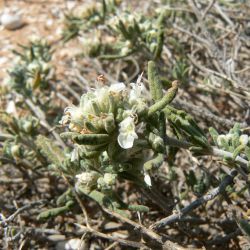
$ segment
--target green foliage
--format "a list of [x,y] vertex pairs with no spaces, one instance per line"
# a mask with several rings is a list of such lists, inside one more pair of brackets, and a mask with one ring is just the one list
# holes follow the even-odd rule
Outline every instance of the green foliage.
[[72,138],[75,142],[79,144],[90,145],[100,145],[108,143],[110,138],[109,135],[105,134],[83,134],[85,135],[81,135],[75,136]]
[[[165,20],[168,16],[168,12],[164,10],[158,15],[151,17],[144,17],[143,15],[133,14],[128,11],[120,12],[118,9],[120,1],[103,1],[101,5],[94,4],[84,10],[84,12],[76,14],[73,13],[65,15],[65,26],[63,34],[63,40],[67,41],[77,36],[80,36],[87,54],[91,56],[99,56],[100,59],[105,59],[112,60],[126,57],[133,54],[146,55],[147,58],[156,60],[161,58],[161,55],[164,42],[164,26]],[[95,29],[95,34],[92,39],[88,38],[94,34],[89,32],[90,28]],[[113,42],[112,46],[108,41],[112,38]],[[107,31],[109,32],[104,32],[103,26]]]
[[147,172],[148,171],[150,170],[159,168],[163,163],[164,161],[164,155],[162,154],[158,154],[156,157],[146,162],[145,161],[144,168]]
[[39,120],[35,117],[30,115],[17,119],[17,118],[10,115],[6,113],[2,113],[4,114],[0,114],[1,121],[0,122],[1,125],[6,128],[6,131],[14,136],[18,135],[19,136],[34,136],[38,134],[38,130],[40,126]]
[[24,149],[21,145],[14,142],[9,141],[5,141],[4,145],[3,146],[3,155],[8,157],[8,158],[16,160],[17,159],[21,159],[23,157],[24,153]]
[[199,127],[195,121],[190,115],[185,112],[181,110],[178,110],[172,107],[168,106],[164,109],[164,111],[169,122],[170,122],[179,138],[185,138],[193,144],[200,147],[205,149],[209,148],[209,144],[207,140],[206,136],[202,130]]
[[48,160],[49,161],[59,167],[60,166],[61,166],[65,158],[65,156],[61,148],[58,147],[52,140],[45,137],[46,136],[39,135],[36,140],[35,142],[38,147],[41,151],[42,153]]
[[91,28],[93,28],[99,25],[103,24],[108,15],[114,13],[116,8],[120,4],[121,0],[103,0],[101,5],[95,3],[90,5],[84,9],[79,11],[79,13],[69,13],[65,14],[65,18],[64,23],[65,26],[63,32],[63,41],[66,42],[75,37],[81,34],[79,33],[82,32],[87,32],[91,30]]
[[247,220],[243,219],[242,219],[238,221],[239,225],[239,226],[242,231],[247,237],[247,238],[250,243],[250,224]]
[[211,127],[209,128],[209,132],[213,140],[214,144],[217,144],[217,140],[219,135],[220,134],[216,131],[217,130]]
[[9,72],[9,84],[12,89],[18,92],[23,94],[25,96],[31,96],[33,92],[37,89],[43,90],[48,89],[50,78],[51,80],[51,66],[49,63],[51,59],[51,55],[52,53],[50,45],[44,40],[35,39],[27,46],[20,45],[22,51],[12,51],[19,57],[19,61],[13,67]]
[[157,101],[163,97],[163,89],[160,78],[159,74],[157,70],[157,66],[156,66],[155,62],[151,61],[148,64],[148,76],[150,92],[153,100],[156,101]]
[[70,200],[72,201],[68,201],[65,206],[54,208],[50,209],[40,213],[37,218],[39,220],[48,220],[50,218],[55,217],[70,210],[74,203],[74,201]]
[[155,112],[159,111],[165,108],[168,104],[172,102],[172,101],[176,95],[177,94],[178,86],[177,82],[173,82],[172,85],[172,86],[168,91],[166,95],[161,99],[156,102],[158,103],[156,103],[150,107],[148,114],[150,116],[154,114],[155,114]]
[[241,131],[239,124],[236,123],[233,128],[229,130],[229,133],[225,134],[219,134],[214,128],[210,128],[209,131],[213,139],[215,145],[219,147],[220,149],[225,150],[232,153],[232,157],[226,158],[223,159],[226,161],[230,162],[233,160],[237,160],[235,159],[239,156],[243,156],[244,160],[246,158],[249,163],[250,159],[250,155],[249,152],[250,142],[249,137],[247,134],[243,134]]
[[172,71],[172,75],[173,79],[175,79],[179,80],[183,84],[187,84],[188,82],[188,72],[189,68],[187,63],[183,58],[182,60],[178,60],[174,66],[173,70]]
[[[221,1],[204,9],[205,4],[188,2],[182,1],[177,4],[173,0],[161,1],[167,5],[157,9],[158,1],[148,6],[149,14],[142,14],[126,9],[127,5],[136,6],[138,2],[120,5],[120,0],[93,1],[89,7],[73,8],[71,12],[65,14],[65,23],[62,40],[66,42],[77,37],[83,48],[81,65],[76,61],[64,64],[65,68],[69,66],[74,68],[74,73],[63,74],[63,84],[59,81],[55,81],[54,71],[50,64],[54,50],[65,44],[56,42],[53,49],[46,41],[36,39],[14,51],[18,61],[14,60],[14,67],[9,69],[8,86],[0,86],[0,104],[7,109],[0,108],[0,166],[8,179],[13,167],[17,168],[18,178],[13,180],[1,178],[0,182],[14,185],[14,190],[27,180],[29,185],[17,192],[19,197],[30,193],[34,199],[34,191],[29,189],[40,185],[40,178],[47,177],[51,185],[58,185],[51,194],[48,210],[42,211],[37,218],[44,221],[64,213],[73,218],[79,210],[78,205],[79,199],[85,203],[88,213],[95,203],[129,218],[133,212],[148,213],[147,217],[141,216],[142,224],[146,226],[163,214],[153,208],[153,212],[149,214],[150,208],[139,204],[145,202],[144,197],[137,196],[138,189],[147,197],[148,205],[152,201],[167,213],[167,226],[174,222],[174,231],[184,233],[186,221],[192,233],[185,234],[185,245],[194,244],[198,247],[202,245],[210,247],[212,242],[219,242],[216,238],[207,243],[204,238],[209,230],[209,223],[214,223],[213,231],[218,233],[221,227],[230,237],[239,233],[234,222],[232,226],[236,233],[227,230],[231,228],[231,214],[225,213],[226,220],[210,220],[209,216],[224,216],[222,212],[226,211],[224,201],[239,205],[242,210],[246,207],[249,188],[250,152],[249,128],[240,129],[248,123],[236,124],[227,133],[221,134],[219,124],[227,127],[232,121],[220,119],[211,120],[206,118],[215,118],[214,111],[224,105],[224,99],[237,100],[237,111],[249,98],[248,93],[244,86],[238,88],[237,84],[247,79],[238,77],[247,71],[236,67],[232,58],[226,64],[221,64],[216,44],[222,36],[227,45],[228,39],[219,29],[215,30],[218,25],[209,19],[221,16],[223,21],[229,24],[228,28],[237,26],[229,25],[238,19],[229,14],[228,18],[219,10],[228,11],[223,7],[237,4]],[[93,68],[117,83],[109,85],[108,80],[101,76],[91,85],[80,75],[89,71],[89,79],[93,74]],[[212,103],[196,114],[189,98],[197,99],[196,104],[204,101],[202,94]],[[250,233],[249,220],[233,217],[242,232],[249,238]],[[208,130],[213,140],[209,140],[207,131],[202,129],[207,124],[200,118],[205,118],[210,123],[219,128],[218,131],[212,127]],[[246,50],[244,39],[248,34],[243,22],[241,52]],[[220,196],[213,205],[205,206],[206,202]],[[135,82],[135,76],[144,70],[148,80],[144,79],[142,73]],[[182,96],[173,103],[178,91],[182,94],[185,101],[181,101]],[[177,214],[170,215],[168,209],[177,208]],[[188,26],[197,24],[197,20],[202,20],[201,26],[193,27]],[[62,103],[69,105],[65,110],[63,116]],[[10,110],[8,103],[9,99],[15,107]],[[60,126],[54,123],[62,115]],[[58,197],[53,197],[60,189],[63,193]],[[44,196],[37,187],[37,197]],[[205,88],[201,88],[205,77],[207,81]],[[226,115],[232,114],[234,110],[227,109]],[[189,107],[195,119],[186,111]],[[62,185],[60,177],[64,180],[68,187]],[[78,93],[84,90],[86,92],[79,98]],[[195,161],[197,168],[189,169]],[[167,205],[161,197],[166,194]],[[194,209],[200,207],[198,217]],[[146,237],[140,244],[148,244]],[[232,38],[237,32],[231,32],[229,37]],[[53,182],[54,178],[60,180],[59,184]],[[185,217],[186,215],[192,211],[192,217]],[[156,233],[145,230],[155,237]],[[238,53],[239,62],[243,53]],[[204,156],[203,160],[193,158]],[[225,48],[225,56],[230,51]],[[215,96],[222,99],[214,101]],[[10,223],[5,231],[12,227]],[[84,86],[77,81],[84,81]],[[213,186],[211,192],[205,194]],[[5,235],[6,242],[10,239]],[[73,87],[66,85],[73,83]],[[4,224],[0,215],[0,222]],[[244,20],[243,15],[239,20]],[[223,240],[229,239],[228,235]]]
[[210,185],[210,179],[205,172],[202,171],[200,174],[197,174],[192,170],[187,171],[189,172],[185,171],[184,172],[186,179],[186,183],[197,196],[200,196],[206,192]]

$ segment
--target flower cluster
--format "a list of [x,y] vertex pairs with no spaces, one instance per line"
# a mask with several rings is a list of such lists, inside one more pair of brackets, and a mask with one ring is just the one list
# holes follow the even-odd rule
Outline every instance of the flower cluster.
[[63,125],[68,125],[70,131],[82,134],[102,134],[113,135],[118,133],[117,140],[121,148],[128,149],[133,147],[134,140],[139,138],[136,132],[136,125],[140,123],[139,118],[141,113],[147,108],[146,104],[146,100],[143,96],[143,92],[146,90],[141,80],[142,76],[140,76],[136,83],[131,83],[131,89],[127,90],[125,83],[117,83],[113,84],[109,87],[105,86],[85,94],[81,97],[80,106],[71,106],[66,108],[63,116],[60,122]]
[[98,167],[94,169],[88,169],[76,175],[76,189],[88,193],[93,189],[106,190],[110,189],[115,183],[115,181],[120,174],[129,173],[129,175],[134,175],[147,185],[151,187],[151,180],[147,170],[144,168],[144,164],[148,157],[144,153],[148,150],[145,145],[140,145],[140,141],[147,141],[147,132],[144,131],[145,127],[144,122],[148,112],[148,101],[146,88],[142,82],[142,73],[135,83],[130,83],[129,88],[121,82],[98,88],[90,91],[82,95],[79,106],[71,106],[66,108],[63,116],[60,122],[63,126],[67,126],[70,132],[66,132],[60,135],[64,138],[70,138],[74,143],[74,147],[70,157],[71,162],[77,162],[88,159],[90,161],[94,159]]
[[67,107],[61,120],[60,124],[68,127],[69,131],[61,134],[62,139],[70,139],[73,143],[74,148],[70,155],[66,156],[65,165],[63,168],[67,174],[72,170],[77,169],[70,175],[75,177],[75,187],[77,192],[88,194],[91,198],[95,197],[100,203],[103,200],[102,195],[108,194],[110,199],[111,195],[118,180],[122,179],[129,180],[140,186],[149,187],[153,184],[150,175],[151,173],[162,165],[166,151],[165,129],[164,128],[166,109],[168,105],[174,98],[178,89],[178,85],[175,81],[164,96],[161,84],[158,77],[155,63],[152,61],[148,63],[149,71],[149,91],[147,91],[142,81],[142,73],[138,78],[136,82],[132,83],[128,86],[121,82],[115,83],[108,86],[102,77],[98,77],[99,88],[93,89],[82,95],[79,105]]
[[239,124],[235,124],[234,128],[233,128],[226,134],[218,134],[216,139],[216,143],[219,147],[224,149],[230,151],[234,150],[236,147],[241,146],[246,146],[248,145],[250,141],[248,135],[246,134],[242,134],[240,128]]
[[247,145],[249,141],[249,139],[248,135],[244,134],[243,134],[239,136],[237,134],[231,133],[229,133],[225,135],[223,134],[219,135],[217,139],[217,143],[220,147],[224,147],[225,144],[231,144],[234,142],[232,141],[236,139],[237,136],[237,145]]
[[219,134],[214,128],[210,128],[210,133],[213,138],[214,142],[219,148],[232,153],[233,155],[233,159],[236,159],[237,156],[242,156],[247,159],[250,160],[250,140],[248,135],[243,133],[242,132],[239,124],[237,122],[232,129],[230,129],[229,133],[225,134]]

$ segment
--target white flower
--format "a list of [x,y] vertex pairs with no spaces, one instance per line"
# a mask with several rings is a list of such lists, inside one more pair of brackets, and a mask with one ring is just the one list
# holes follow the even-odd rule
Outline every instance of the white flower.
[[225,135],[225,139],[228,141],[232,139],[234,135],[235,134],[229,133]]
[[145,182],[148,186],[152,186],[151,179],[149,174],[145,174],[144,176],[144,180]]
[[77,180],[77,185],[85,185],[90,186],[95,183],[99,176],[97,172],[92,171],[90,172],[82,172],[82,173],[75,176]]
[[129,100],[130,102],[134,102],[138,101],[138,99],[142,97],[142,94],[144,90],[145,92],[145,87],[141,80],[143,75],[143,72],[138,78],[136,82],[137,83],[131,83],[130,85],[132,86],[132,90],[130,92],[129,96]]
[[239,140],[242,145],[247,145],[248,143],[248,135],[244,134],[240,136]]
[[125,149],[132,148],[134,141],[134,140],[138,138],[137,134],[135,132],[135,126],[133,118],[129,116],[130,117],[125,118],[119,125],[120,126],[118,138],[118,142],[121,147]]
[[63,116],[59,122],[59,124],[64,125],[66,125],[70,120],[70,115],[65,115],[67,114],[63,115]]
[[48,72],[51,67],[51,65],[49,63],[45,62],[41,62],[41,67],[43,72]]
[[120,92],[124,90],[125,90],[126,87],[124,83],[123,82],[119,82],[119,83],[112,84],[109,88],[109,91],[116,92]]
[[81,244],[81,240],[79,239],[70,239],[70,240],[66,242],[64,249],[67,250],[76,250],[80,248]]
[[6,108],[6,112],[9,114],[12,114],[17,115],[17,112],[15,103],[12,99],[8,104]]
[[59,241],[56,245],[55,250],[75,250],[82,249],[81,245],[81,240],[79,239],[69,239],[71,240],[63,241]]
[[[89,93],[82,95],[80,102],[80,107],[82,111],[85,115],[89,114],[93,114],[94,112],[92,102],[95,100],[96,96],[94,93],[90,92]],[[100,88],[99,92],[101,90]]]
[[64,115],[59,123],[63,125],[64,125],[72,121],[72,122],[77,124],[82,123],[84,116],[83,112],[81,107],[71,106],[69,107],[67,107],[64,111]]
[[117,175],[116,174],[106,173],[105,173],[103,177],[104,182],[109,186],[111,186],[115,184],[116,179]]
[[10,150],[13,157],[15,158],[19,158],[21,155],[21,149],[19,145],[13,145],[12,147],[11,145],[11,150]]
[[71,162],[72,162],[79,159],[79,149],[77,145],[74,145],[74,148],[72,152],[71,153]]
[[41,66],[39,62],[38,61],[34,61],[30,63],[27,67],[28,70],[31,71],[37,71],[41,69]]

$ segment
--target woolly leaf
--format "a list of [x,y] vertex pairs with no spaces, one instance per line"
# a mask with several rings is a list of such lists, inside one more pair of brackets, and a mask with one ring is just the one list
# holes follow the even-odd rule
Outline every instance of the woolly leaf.
[[65,212],[69,211],[71,207],[74,203],[75,202],[71,200],[69,201],[68,201],[66,205],[61,207],[55,208],[50,209],[40,213],[37,218],[39,220],[46,220],[52,217],[56,217],[56,216]]
[[149,61],[148,66],[148,76],[150,92],[153,100],[156,101],[162,98],[163,96],[162,84],[161,83],[160,76],[159,76],[155,62],[151,61]]
[[176,81],[175,80],[172,84],[172,86],[168,91],[166,95],[160,100],[150,107],[148,114],[150,116],[156,112],[161,110],[167,106],[165,105],[168,105],[173,100],[176,95],[178,88],[178,82]]
[[36,140],[35,142],[38,147],[41,151],[42,153],[49,161],[57,166],[58,166],[62,165],[63,159],[64,161],[65,156],[63,152],[52,140],[45,137],[41,135],[39,135]]
[[164,162],[164,158],[163,154],[158,154],[156,157],[148,161],[144,164],[144,169],[146,170],[150,170],[154,168],[159,168],[162,164]]
[[217,130],[212,127],[210,127],[209,130],[209,132],[212,137],[214,144],[217,145],[217,139],[219,135],[220,134],[216,131]]
[[87,145],[98,145],[102,144],[107,143],[109,142],[110,138],[108,134],[83,134],[79,135],[73,136],[73,140],[77,143]]

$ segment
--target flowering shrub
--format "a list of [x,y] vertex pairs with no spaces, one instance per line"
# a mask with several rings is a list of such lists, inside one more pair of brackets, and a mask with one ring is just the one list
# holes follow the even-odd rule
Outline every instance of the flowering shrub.
[[[125,245],[124,250],[131,247],[141,249],[183,249],[178,244],[195,247],[214,248],[221,245],[223,249],[232,248],[239,249],[250,234],[249,213],[249,175],[250,167],[249,110],[248,111],[249,92],[246,86],[249,73],[244,65],[247,61],[248,37],[247,19],[244,15],[244,3],[220,1],[211,1],[208,6],[204,1],[154,1],[141,6],[139,1],[102,0],[87,6],[79,6],[65,15],[64,29],[61,39],[51,44],[42,39],[32,39],[27,46],[21,45],[19,50],[14,52],[16,56],[13,67],[8,70],[8,76],[0,87],[0,181],[2,193],[2,211],[0,215],[0,223],[6,249],[10,247],[28,249],[49,247],[64,237],[84,235],[80,238],[64,243],[65,247],[79,248],[82,242],[95,242],[90,247],[87,243],[83,248],[96,249],[95,243],[102,249],[120,248],[116,244]],[[128,9],[138,5],[145,12],[139,13]],[[74,57],[77,45],[85,52]],[[64,43],[75,37],[80,43]],[[69,6],[80,3],[70,1]],[[116,242],[108,246],[108,240]],[[234,13],[242,13],[239,17]]]
[[[87,55],[98,57],[102,59],[114,59],[126,57],[132,54],[146,55],[147,59],[160,59],[164,40],[164,19],[167,15],[167,11],[163,9],[160,13],[156,13],[156,15],[150,19],[138,14],[131,14],[129,11],[119,12],[118,8],[114,8],[114,6],[119,5],[119,1],[110,2],[106,3],[104,0],[102,6],[103,7],[94,5],[84,10],[84,14],[75,13],[77,14],[66,15],[66,22],[64,32],[64,40],[66,41],[78,35],[80,40],[83,45],[83,49]],[[89,32],[90,25],[93,29]],[[92,32],[94,28],[96,32]]]
[[[75,174],[75,186],[77,191],[88,195],[100,202],[96,195],[100,191],[103,195],[115,196],[111,193],[116,191],[114,187],[119,179],[126,179],[131,180],[140,186],[151,187],[150,171],[155,167],[159,167],[163,161],[163,154],[166,150],[166,145],[160,133],[166,133],[160,130],[159,126],[163,121],[159,122],[161,112],[173,99],[177,91],[178,86],[175,82],[166,95],[153,105],[142,81],[142,74],[135,83],[131,83],[129,88],[123,83],[116,83],[109,86],[102,86],[96,90],[92,90],[82,96],[80,102],[79,106],[71,106],[66,108],[60,123],[68,127],[69,131],[61,134],[61,138],[73,140],[74,148],[70,155],[70,159],[66,168],[72,168],[69,166],[75,164],[81,165]],[[156,80],[155,64],[150,61],[149,66],[152,72],[151,91],[156,95],[160,93]],[[123,208],[132,208],[130,207],[123,204]],[[138,206],[139,211],[143,206]],[[40,141],[40,146],[44,148]],[[150,124],[154,119],[154,123]],[[156,156],[156,160],[152,158]],[[150,155],[153,155],[150,160]]]

